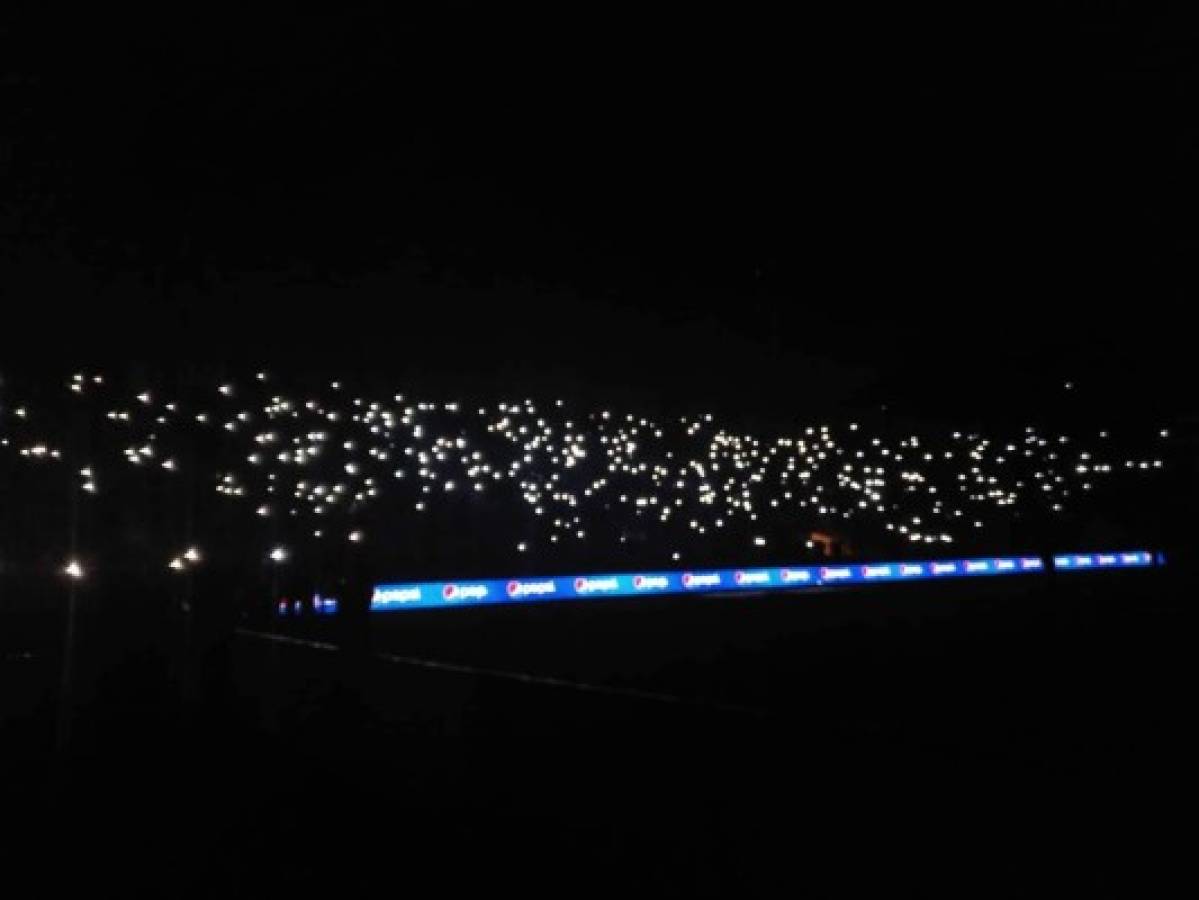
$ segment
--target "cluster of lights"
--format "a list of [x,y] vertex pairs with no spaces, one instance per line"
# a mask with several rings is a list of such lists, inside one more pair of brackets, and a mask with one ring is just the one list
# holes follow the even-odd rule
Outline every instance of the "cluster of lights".
[[[363,528],[363,515],[378,508],[398,522],[444,508],[467,515],[462,504],[508,504],[510,550],[518,554],[586,541],[628,541],[631,534],[649,535],[674,562],[706,540],[773,549],[781,532],[799,547],[812,528],[862,523],[910,544],[949,544],[1033,509],[1057,515],[1118,473],[1151,473],[1164,467],[1160,452],[1118,459],[1105,429],[1072,436],[1030,427],[1005,438],[961,431],[903,436],[872,434],[861,423],[799,425],[780,435],[747,434],[722,426],[713,413],[662,420],[610,410],[575,410],[560,399],[545,405],[528,398],[490,404],[419,401],[400,393],[378,398],[350,395],[338,381],[325,390],[291,395],[262,371],[246,384],[225,380],[184,399],[143,384],[119,394],[102,375],[75,374],[67,383],[68,395],[100,424],[83,459],[70,459],[67,444],[27,402],[0,408],[0,444],[30,463],[66,463],[81,492],[96,494],[109,465],[124,464],[209,486],[218,494],[293,532],[362,545],[377,529]],[[172,571],[186,571],[201,559],[194,546],[166,562]],[[274,564],[289,560],[290,549],[276,543],[264,552]],[[1159,446],[1170,437],[1169,429],[1155,429],[1151,439]],[[72,578],[82,577],[82,567],[74,560],[63,569]],[[192,452],[197,445],[219,446],[219,453]],[[200,459],[220,461],[209,469],[197,469]]]
[[193,546],[188,548],[180,554],[172,558],[168,563],[168,568],[173,571],[182,572],[188,571],[202,561],[202,555],[199,548]]

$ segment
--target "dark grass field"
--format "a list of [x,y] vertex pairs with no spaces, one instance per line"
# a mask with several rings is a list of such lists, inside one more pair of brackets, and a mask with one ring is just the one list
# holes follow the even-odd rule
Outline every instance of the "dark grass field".
[[1159,895],[1186,872],[1187,816],[1194,799],[1189,585],[1167,570],[1009,583],[911,585],[865,593],[672,600],[391,614],[369,620],[245,624],[232,634],[194,634],[190,656],[175,651],[178,623],[130,603],[121,615],[82,615],[69,745],[54,752],[58,622],[37,631],[33,619],[9,617],[4,674],[10,872],[31,876],[20,897],[84,889],[92,896],[334,896],[456,894],[468,887],[494,894],[713,896],[979,894]]

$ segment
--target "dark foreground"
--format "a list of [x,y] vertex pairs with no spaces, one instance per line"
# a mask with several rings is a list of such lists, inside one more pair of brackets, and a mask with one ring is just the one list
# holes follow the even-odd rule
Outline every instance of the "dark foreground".
[[1134,572],[1046,585],[939,585],[803,598],[736,598],[392,616],[374,620],[366,634],[334,621],[244,627],[224,639],[208,635],[182,660],[164,648],[159,630],[81,644],[69,745],[54,753],[56,655],[51,641],[21,643],[18,627],[5,634],[4,689],[8,887],[23,898],[85,889],[89,896],[332,896],[453,894],[468,886],[496,894],[711,896],[860,895],[864,889],[895,895],[1157,895],[1184,876],[1194,792],[1189,587],[1174,574]]

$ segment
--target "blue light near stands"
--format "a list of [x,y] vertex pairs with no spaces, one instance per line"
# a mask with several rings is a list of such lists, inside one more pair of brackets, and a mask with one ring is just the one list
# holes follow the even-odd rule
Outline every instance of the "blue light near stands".
[[[709,594],[745,591],[796,590],[866,584],[966,577],[993,577],[1040,573],[1046,571],[1045,560],[1035,555],[903,562],[888,562],[811,567],[802,566],[560,576],[525,579],[498,579],[382,584],[375,587],[370,609],[380,611],[559,600],[584,600],[659,594]],[[1057,555],[1052,558],[1054,571],[1154,566],[1154,556],[1145,550],[1106,553]]]
[[[316,615],[335,615],[339,609],[339,602],[336,598],[324,597],[317,593],[313,597],[311,603],[311,611]],[[301,600],[292,601],[285,598],[276,602],[276,616],[285,617],[291,616],[298,617],[303,616],[305,609],[305,603]]]
[[313,610],[316,615],[334,615],[338,610],[339,604],[337,598],[323,597],[318,593],[313,596]]

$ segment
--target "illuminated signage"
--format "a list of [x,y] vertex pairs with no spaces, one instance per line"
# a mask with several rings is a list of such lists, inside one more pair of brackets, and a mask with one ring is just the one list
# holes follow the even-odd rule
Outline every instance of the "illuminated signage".
[[771,582],[770,572],[765,570],[753,571],[747,571],[737,570],[734,574],[734,580],[737,585],[748,586],[769,585]]
[[421,602],[422,596],[420,586],[384,588],[376,588],[372,598],[372,606]]
[[853,578],[853,571],[848,567],[825,567],[820,570],[821,574],[821,580],[825,582],[830,582],[849,579]]
[[602,576],[598,577],[579,577],[574,580],[574,588],[577,594],[608,593],[620,592],[620,579],[616,576]]
[[780,570],[781,572],[781,581],[785,584],[808,583],[812,580],[812,572],[807,569],[796,569],[784,568]]
[[459,601],[480,600],[487,598],[489,593],[487,585],[483,584],[472,584],[462,585],[450,583],[443,586],[441,593],[444,600],[451,602]]
[[508,582],[506,590],[507,595],[512,598],[519,598],[535,596],[544,596],[556,593],[557,589],[554,580],[532,581],[521,581],[513,580]]
[[667,590],[670,586],[670,580],[668,576],[662,575],[635,575],[633,581],[633,588],[638,591],[661,590]]
[[[648,593],[708,593],[737,588],[756,588],[764,590],[793,590],[822,586],[854,585],[892,580],[915,580],[952,576],[1016,575],[1043,571],[1047,565],[1041,556],[981,559],[953,559],[918,562],[888,562],[830,566],[732,569],[701,572],[621,574],[587,574],[544,578],[378,585],[372,592],[371,610],[383,611],[503,602],[520,602],[598,597],[608,598],[625,597]],[[1145,551],[1121,551],[1092,554],[1068,554],[1049,557],[1055,570],[1065,572],[1094,568],[1153,567],[1154,555]],[[276,614],[283,616],[302,614],[301,601],[279,601]],[[319,614],[337,610],[337,600],[316,596],[312,606]]]

